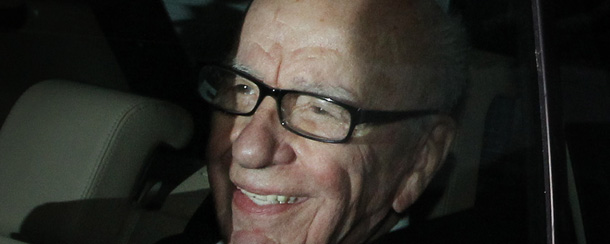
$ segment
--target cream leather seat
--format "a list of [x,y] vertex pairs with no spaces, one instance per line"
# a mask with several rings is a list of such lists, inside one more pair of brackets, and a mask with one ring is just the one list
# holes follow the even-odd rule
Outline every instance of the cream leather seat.
[[165,102],[83,84],[60,80],[49,80],[35,85],[25,92],[13,107],[0,132],[0,243],[19,243],[9,239],[15,239],[30,243],[127,243],[140,211],[133,201],[138,178],[155,148],[163,144],[175,148],[181,148],[187,145],[193,132],[193,125],[189,114],[178,106]]

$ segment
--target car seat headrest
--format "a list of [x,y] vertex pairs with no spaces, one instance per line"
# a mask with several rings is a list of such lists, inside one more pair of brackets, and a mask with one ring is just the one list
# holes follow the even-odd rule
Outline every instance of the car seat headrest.
[[[0,131],[0,235],[8,236],[26,226],[33,226],[41,231],[54,231],[55,241],[46,238],[45,242],[76,243],[94,243],[71,238],[87,236],[91,225],[106,229],[105,235],[120,231],[122,223],[106,223],[104,214],[127,215],[128,208],[102,209],[103,205],[90,204],[79,209],[73,219],[63,221],[71,226],[56,227],[54,223],[23,223],[40,207],[50,203],[76,202],[97,199],[119,199],[120,204],[129,205],[135,186],[149,156],[161,144],[180,149],[188,144],[193,132],[193,124],[189,113],[177,106],[167,102],[83,84],[61,80],[48,80],[35,85],[26,91],[15,104]],[[91,241],[98,236],[94,233],[89,233]],[[95,243],[104,243],[103,238]]]

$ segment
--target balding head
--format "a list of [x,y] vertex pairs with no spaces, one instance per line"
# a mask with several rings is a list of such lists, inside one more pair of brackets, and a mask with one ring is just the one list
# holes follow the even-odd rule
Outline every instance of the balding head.
[[[424,107],[435,108],[448,113],[454,110],[465,85],[465,59],[466,45],[463,31],[458,22],[442,12],[434,0],[395,0],[365,1],[364,12],[359,14],[357,27],[353,29],[353,52],[358,54],[362,59],[361,70],[366,70],[370,73],[379,73],[389,76],[396,76],[405,85],[403,90],[398,91],[404,95],[412,98],[412,102]],[[378,80],[373,77],[372,81]]]

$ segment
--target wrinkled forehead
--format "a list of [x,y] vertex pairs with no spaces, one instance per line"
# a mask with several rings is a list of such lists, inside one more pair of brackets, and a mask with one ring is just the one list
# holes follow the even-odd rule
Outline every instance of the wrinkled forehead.
[[355,25],[355,18],[352,13],[358,4],[347,4],[343,1],[310,1],[258,0],[253,2],[246,17],[241,36],[238,54],[245,55],[252,50],[259,49],[274,57],[289,53],[305,47],[319,47],[346,53],[349,45],[349,39]]
[[[419,14],[420,10],[424,10],[418,0],[289,0],[255,0],[252,5],[247,15],[241,38],[242,41],[255,40],[261,44],[266,50],[274,48],[271,43],[281,43],[286,48],[290,48],[290,43],[295,46],[316,45],[327,47],[338,50],[348,49],[352,52],[364,52],[369,51],[385,54],[397,45],[398,39],[403,39],[404,30],[417,26],[417,21],[421,21]],[[379,43],[374,49],[362,50],[352,50],[374,42]]]
[[[244,63],[258,71],[280,72],[267,67],[277,67],[283,62],[289,61],[293,58],[323,57],[319,61],[327,63],[328,69],[337,72],[342,72],[342,77],[348,77],[352,83],[345,86],[356,86],[354,93],[371,92],[369,81],[375,81],[374,87],[381,88],[376,96],[387,96],[389,90],[396,91],[398,86],[405,90],[409,84],[408,77],[399,73],[409,69],[405,65],[406,59],[416,59],[417,54],[399,48],[405,37],[400,33],[405,29],[405,25],[411,25],[416,17],[410,0],[303,0],[297,1],[275,0],[255,0],[248,13],[244,24],[236,59],[238,63]],[[260,74],[268,79],[273,74]],[[413,47],[422,45],[413,43]]]

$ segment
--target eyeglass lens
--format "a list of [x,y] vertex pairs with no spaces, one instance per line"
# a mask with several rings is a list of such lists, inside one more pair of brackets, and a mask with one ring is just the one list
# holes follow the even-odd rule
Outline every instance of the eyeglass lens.
[[[326,140],[342,140],[348,135],[351,123],[351,115],[349,111],[340,105],[330,102],[318,97],[304,93],[293,91],[285,91],[279,98],[280,109],[279,114],[284,126],[295,132],[304,136]],[[230,71],[218,68],[207,67],[202,70],[200,78],[200,93],[204,100],[229,113],[243,115],[250,113],[256,106],[262,92],[260,87],[255,83]]]

